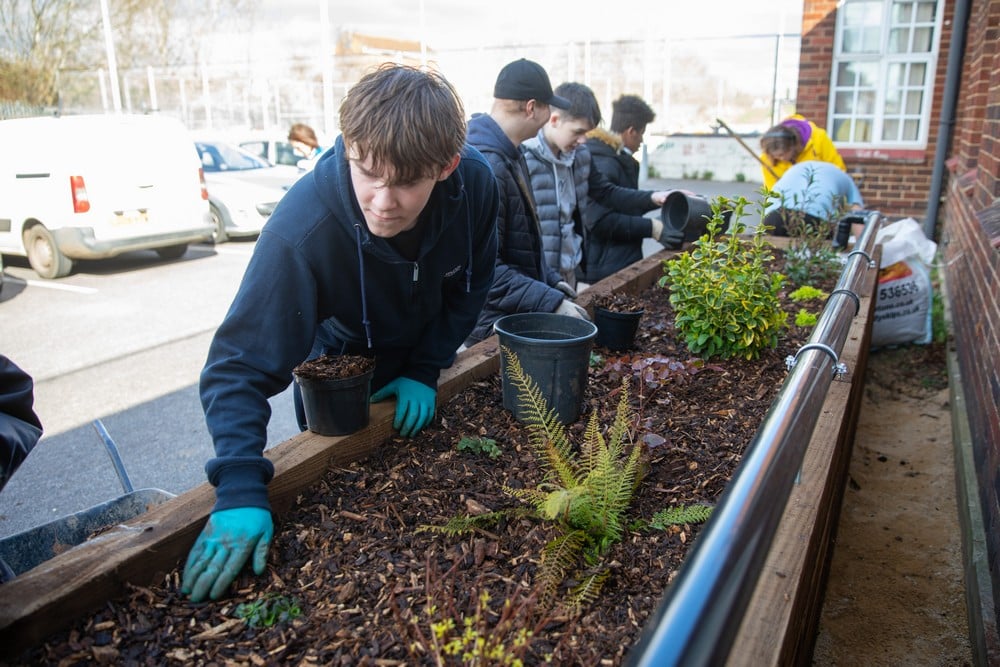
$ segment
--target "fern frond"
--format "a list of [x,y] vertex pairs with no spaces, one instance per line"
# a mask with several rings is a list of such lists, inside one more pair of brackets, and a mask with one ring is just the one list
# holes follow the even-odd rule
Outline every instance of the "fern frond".
[[703,505],[695,505],[687,506],[681,505],[662,510],[654,514],[650,522],[650,527],[663,530],[672,525],[694,524],[701,523],[708,520],[713,510],[713,506]]
[[421,525],[417,527],[415,533],[426,532],[443,534],[451,536],[457,536],[471,532],[477,529],[496,525],[506,517],[518,514],[516,509],[508,509],[476,515],[460,515],[451,517],[444,525]]
[[584,435],[584,439],[580,449],[579,457],[581,462],[581,470],[584,474],[588,474],[593,471],[601,452],[606,448],[605,442],[601,434],[598,419],[597,410],[592,412],[587,424]]
[[623,455],[626,441],[631,442],[631,432],[630,425],[632,417],[628,402],[629,396],[629,382],[627,378],[623,378],[619,401],[614,420],[608,434],[608,448],[613,459],[618,459]]
[[554,474],[562,485],[568,487],[577,484],[580,477],[565,427],[558,419],[555,410],[549,407],[537,384],[530,376],[525,373],[515,353],[505,346],[500,347],[506,361],[506,375],[517,394],[523,420],[529,432],[529,441],[542,460],[543,468]]
[[502,489],[506,494],[530,504],[540,507],[548,497],[548,493],[541,489],[537,488],[530,488],[516,489],[503,484]]
[[576,565],[587,541],[587,537],[583,531],[575,530],[560,535],[548,542],[543,548],[541,561],[536,577],[541,590],[541,599],[548,607],[558,595],[560,586]]
[[603,586],[610,574],[610,570],[605,569],[586,575],[581,582],[572,588],[567,595],[567,606],[574,616],[579,614],[587,607],[594,603],[598,598]]

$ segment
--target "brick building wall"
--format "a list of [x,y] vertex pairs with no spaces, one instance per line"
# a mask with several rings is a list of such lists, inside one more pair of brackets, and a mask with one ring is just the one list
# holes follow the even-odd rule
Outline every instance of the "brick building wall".
[[[1000,601],[1000,0],[971,0],[955,119],[948,154],[945,189],[936,227],[953,327],[952,335],[959,362],[983,514],[994,601]],[[911,216],[924,221],[938,133],[942,126],[940,115],[953,28],[954,0],[946,0],[944,22],[939,52],[928,147],[917,155],[877,157],[842,151],[850,173],[856,174],[867,205],[891,217]],[[827,116],[833,52],[836,0],[804,0],[802,49],[798,90],[798,112],[822,125]],[[1000,619],[1000,609],[993,610]]]
[[[932,121],[925,150],[889,152],[839,148],[849,171],[858,184],[868,208],[878,210],[892,219],[912,217],[922,220],[926,213],[939,124]],[[829,104],[834,48],[837,0],[804,0],[801,49],[796,111],[825,128]],[[947,66],[947,46],[950,42],[953,7],[953,2],[946,2],[941,43],[936,71],[932,118],[939,118]]]
[[948,162],[949,174],[944,203],[941,245],[956,345],[966,402],[984,520],[994,600],[1000,600],[1000,199],[1000,74],[1000,0],[982,0],[971,5],[954,135]]

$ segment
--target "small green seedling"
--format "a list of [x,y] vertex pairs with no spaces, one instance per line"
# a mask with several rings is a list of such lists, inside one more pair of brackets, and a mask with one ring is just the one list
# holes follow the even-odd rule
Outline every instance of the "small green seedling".
[[457,446],[458,451],[469,451],[475,454],[484,454],[493,459],[497,458],[501,455],[502,451],[494,439],[479,437],[466,437],[461,438]]
[[817,322],[817,315],[804,309],[800,309],[795,317],[795,325],[799,327],[808,327],[815,326]]
[[822,299],[826,299],[828,295],[821,290],[811,286],[806,285],[795,290],[789,294],[789,298],[795,302],[802,302]]
[[293,598],[275,594],[269,594],[252,602],[239,604],[235,609],[234,613],[235,617],[244,620],[250,628],[271,627],[277,624],[285,624],[302,615],[302,611],[297,601]]

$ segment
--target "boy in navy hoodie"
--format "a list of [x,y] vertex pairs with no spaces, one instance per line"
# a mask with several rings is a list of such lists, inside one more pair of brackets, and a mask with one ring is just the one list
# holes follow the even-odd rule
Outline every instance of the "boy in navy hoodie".
[[473,328],[491,285],[496,258],[497,186],[487,161],[467,144],[464,109],[453,87],[439,74],[388,64],[367,75],[350,90],[340,108],[341,137],[282,198],[262,232],[233,304],[215,335],[201,379],[200,393],[217,456],[205,464],[209,481],[216,487],[216,504],[187,560],[181,589],[195,601],[222,596],[251,556],[254,572],[262,575],[274,530],[266,488],[273,475],[273,465],[263,456],[269,410],[268,398],[283,391],[292,380],[292,369],[304,360],[324,354],[367,354],[375,357],[372,402],[396,397],[394,428],[407,438],[415,435],[433,420],[439,372],[452,364],[456,351]]

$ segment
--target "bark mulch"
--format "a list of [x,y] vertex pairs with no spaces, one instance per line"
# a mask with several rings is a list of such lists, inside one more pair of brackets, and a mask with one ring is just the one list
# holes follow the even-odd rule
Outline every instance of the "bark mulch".
[[[543,546],[556,534],[536,518],[516,517],[458,538],[418,528],[441,525],[454,516],[523,506],[503,488],[536,488],[542,477],[524,427],[502,408],[499,376],[477,383],[440,408],[433,425],[414,439],[391,438],[366,461],[328,471],[320,483],[302,494],[293,510],[278,519],[267,572],[261,577],[243,574],[230,598],[196,605],[179,596],[179,571],[171,572],[160,586],[133,589],[127,598],[112,600],[97,613],[24,655],[24,662],[52,664],[307,664],[340,665],[508,664],[516,654],[527,664],[619,665],[637,639],[698,533],[701,525],[676,525],[660,531],[636,524],[604,556],[611,573],[596,601],[578,615],[542,608],[533,583]],[[791,324],[801,304],[788,303],[790,329],[778,346],[755,361],[726,360],[697,363],[676,336],[667,291],[653,286],[639,296],[645,311],[634,351],[618,355],[595,347],[581,419],[569,428],[571,440],[580,444],[587,419],[596,410],[605,429],[612,421],[623,376],[630,378],[631,403],[636,417],[633,439],[647,449],[648,471],[636,491],[629,518],[648,521],[656,511],[679,505],[716,503],[786,376],[785,358],[805,343],[811,331]],[[439,664],[444,642],[462,633],[468,618],[468,636],[505,642],[493,659],[462,663],[461,652]],[[240,604],[293,600],[301,614],[268,627],[253,627],[235,615]],[[475,448],[495,440],[497,458]],[[516,631],[526,628],[534,633],[519,640]],[[433,623],[442,633],[437,650]],[[444,633],[449,617],[456,629]]]

